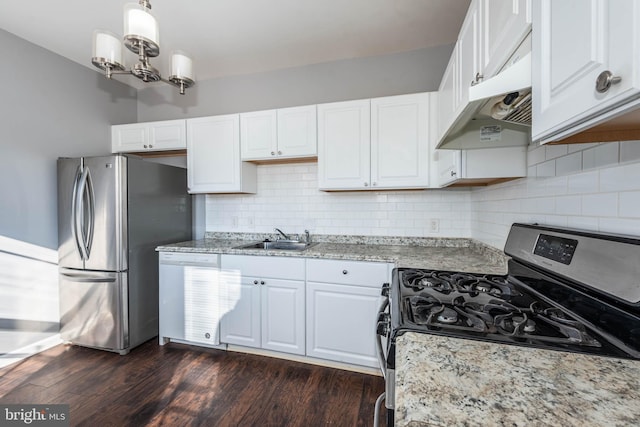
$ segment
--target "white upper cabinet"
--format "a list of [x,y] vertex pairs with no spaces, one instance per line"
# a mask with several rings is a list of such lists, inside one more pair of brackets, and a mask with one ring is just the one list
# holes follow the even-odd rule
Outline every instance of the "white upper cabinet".
[[240,161],[239,114],[228,115],[191,119],[187,119],[187,149],[188,185],[190,193],[256,193],[256,165]]
[[530,31],[532,22],[531,5],[531,0],[480,0],[480,12],[481,20],[480,41],[481,47],[480,60],[481,66],[480,73],[485,76],[494,76],[506,62],[514,50]]
[[182,150],[186,149],[186,120],[169,120],[166,121],[139,123],[120,125],[115,125],[111,127],[112,153],[159,151],[172,150]]
[[269,160],[295,158],[313,157],[317,156],[316,111],[316,105],[246,113],[240,114],[241,134],[241,146],[242,160]]
[[530,0],[472,0],[439,87],[438,128],[438,146],[450,134],[456,134],[480,107],[481,103],[477,101],[470,102],[469,88],[494,76],[506,63],[531,30]]
[[318,172],[320,189],[363,189],[369,187],[370,175],[370,100],[359,100],[318,105]]
[[242,160],[269,158],[276,155],[277,151],[277,118],[276,110],[263,111],[246,113],[240,114],[240,122],[241,154]]
[[425,93],[406,95],[371,99],[371,188],[425,188],[429,186],[429,133],[430,125],[429,94]]
[[413,188],[426,188],[429,184],[429,136],[430,122],[429,93],[416,94],[318,105],[318,164],[319,186],[321,190],[367,190]]
[[[533,62],[532,79],[534,96],[532,139],[543,143],[558,140],[590,127],[637,106],[637,98],[640,92],[640,54],[637,50],[638,40],[637,29],[640,24],[640,3],[634,1],[590,0],[560,1],[541,0],[533,2]],[[603,85],[598,91],[598,81]]]

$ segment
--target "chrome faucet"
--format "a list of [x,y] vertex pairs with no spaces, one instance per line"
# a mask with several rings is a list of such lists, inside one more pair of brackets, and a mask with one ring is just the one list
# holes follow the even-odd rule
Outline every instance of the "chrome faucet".
[[306,241],[306,243],[311,243],[311,238],[309,230],[304,230]]
[[[283,236],[285,240],[290,240],[289,236],[287,235],[278,228],[274,228],[274,231],[278,233],[282,236]],[[280,240],[279,238],[276,240]]]

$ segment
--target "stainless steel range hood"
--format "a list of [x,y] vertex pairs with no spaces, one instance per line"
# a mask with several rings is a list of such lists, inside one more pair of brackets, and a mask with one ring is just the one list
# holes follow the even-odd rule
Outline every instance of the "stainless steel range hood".
[[469,87],[469,101],[455,120],[449,129],[439,142],[436,148],[453,149],[467,149],[527,145],[531,138],[531,61],[530,38],[528,37],[514,53],[501,72],[491,78]]

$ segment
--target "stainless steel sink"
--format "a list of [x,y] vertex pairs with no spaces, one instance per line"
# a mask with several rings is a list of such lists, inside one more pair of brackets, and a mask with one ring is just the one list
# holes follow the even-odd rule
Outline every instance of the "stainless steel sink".
[[248,244],[235,247],[234,249],[251,249],[274,250],[281,250],[302,251],[307,249],[318,244],[318,242],[309,243],[297,241],[290,241],[279,240],[275,241],[267,241],[255,242]]

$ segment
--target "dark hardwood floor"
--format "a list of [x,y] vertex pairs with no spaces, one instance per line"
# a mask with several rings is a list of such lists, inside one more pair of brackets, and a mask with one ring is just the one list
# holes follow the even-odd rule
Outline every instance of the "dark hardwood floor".
[[160,346],[152,339],[125,356],[73,346],[60,345],[23,361],[0,370],[0,403],[37,404],[65,403],[70,405],[71,425],[112,426],[322,426],[372,426],[374,405],[378,395],[384,391],[384,380],[380,377],[271,358],[174,344]]

